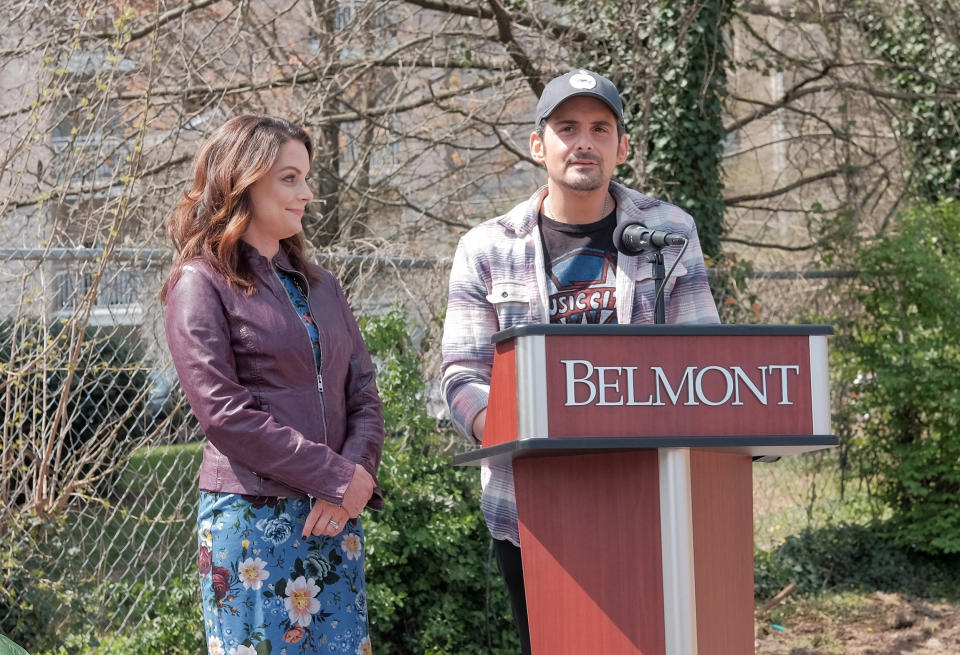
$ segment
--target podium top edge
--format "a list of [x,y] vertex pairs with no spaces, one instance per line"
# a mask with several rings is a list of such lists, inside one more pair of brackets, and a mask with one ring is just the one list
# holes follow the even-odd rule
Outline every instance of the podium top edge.
[[517,457],[591,454],[609,452],[682,448],[762,455],[786,455],[838,446],[840,440],[834,435],[757,435],[735,436],[679,436],[653,437],[544,437],[523,439],[469,451],[453,456],[452,461],[454,466],[476,465],[486,462],[508,462]]
[[808,324],[788,325],[720,324],[618,325],[526,324],[512,327],[493,334],[490,341],[494,344],[517,337],[534,335],[555,336],[571,336],[575,335],[594,336],[630,336],[634,335],[655,336],[754,336],[762,335],[795,336],[834,335],[833,326]]

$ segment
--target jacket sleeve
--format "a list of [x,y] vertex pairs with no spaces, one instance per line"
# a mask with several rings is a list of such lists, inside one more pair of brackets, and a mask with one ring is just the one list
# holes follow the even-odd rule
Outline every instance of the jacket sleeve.
[[279,424],[268,412],[261,410],[251,392],[239,382],[226,312],[219,292],[210,279],[193,265],[183,266],[180,277],[168,293],[165,317],[166,336],[176,370],[186,397],[206,437],[228,459],[242,464],[253,471],[321,499],[339,505],[354,472],[354,464],[325,445],[312,442],[295,429]]
[[353,349],[350,360],[348,373],[345,384],[346,422],[345,440],[340,453],[345,458],[364,467],[374,478],[377,485],[368,505],[375,509],[382,509],[384,503],[377,476],[384,440],[384,428],[382,406],[376,382],[376,371],[364,342],[356,321],[339,284],[334,279],[338,300],[349,330],[349,339]]
[[689,241],[682,262],[688,273],[678,278],[670,296],[666,319],[668,324],[714,324],[720,321],[707,276],[706,268],[696,226],[691,222]]
[[472,429],[474,419],[487,406],[490,389],[490,380],[494,351],[491,337],[498,329],[499,323],[496,311],[487,299],[488,285],[475,261],[470,255],[465,239],[461,239],[455,254],[450,276],[447,308],[442,343],[442,392],[455,427],[472,442],[478,441]]

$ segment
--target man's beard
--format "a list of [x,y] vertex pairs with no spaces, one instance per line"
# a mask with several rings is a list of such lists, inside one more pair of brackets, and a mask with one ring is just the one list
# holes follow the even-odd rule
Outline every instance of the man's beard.
[[578,179],[572,180],[563,179],[559,180],[560,184],[566,188],[577,191],[593,191],[603,187],[603,181],[590,176],[584,176],[580,175]]
[[[559,181],[561,185],[569,189],[577,191],[594,191],[603,187],[604,183],[602,176],[602,172],[598,165],[595,175],[587,173],[574,172],[575,177],[572,181],[564,175]],[[578,155],[572,155],[568,158],[571,162],[581,158],[595,162],[600,166],[602,163],[600,158],[590,153],[582,153]],[[565,173],[570,170],[571,164],[567,163]]]

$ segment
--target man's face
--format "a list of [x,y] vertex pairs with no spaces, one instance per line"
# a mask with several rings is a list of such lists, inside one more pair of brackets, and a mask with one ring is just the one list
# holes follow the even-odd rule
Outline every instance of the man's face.
[[558,185],[574,191],[593,191],[607,186],[613,174],[615,166],[626,161],[628,146],[627,136],[618,137],[615,117],[609,106],[599,99],[587,96],[578,96],[565,101],[556,108],[546,121],[543,138],[534,132],[529,139],[532,158],[546,167],[548,178],[552,185]]

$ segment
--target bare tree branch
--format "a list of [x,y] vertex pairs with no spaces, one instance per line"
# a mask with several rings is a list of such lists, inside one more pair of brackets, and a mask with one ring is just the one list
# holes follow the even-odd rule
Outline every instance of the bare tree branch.
[[[545,29],[550,36],[561,39],[568,39],[575,43],[587,41],[590,37],[587,33],[572,26],[555,22],[528,14],[521,13],[514,16],[514,22],[520,25],[534,29]],[[495,11],[486,9],[479,5],[465,5],[443,0],[403,0],[408,4],[444,13],[491,20],[495,20]]]
[[800,246],[795,246],[783,244],[777,244],[760,242],[736,237],[721,236],[720,241],[727,243],[735,243],[748,246],[754,248],[773,249],[788,252],[799,252],[812,250],[823,244],[817,243],[813,243]]
[[538,97],[542,94],[544,86],[537,71],[528,57],[514,37],[512,32],[510,16],[499,0],[488,0],[496,19],[500,39],[513,60],[524,76],[533,93]]
[[842,175],[851,174],[863,169],[863,166],[844,166],[821,172],[815,175],[805,177],[785,186],[763,192],[751,194],[746,194],[724,198],[725,204],[729,206],[736,206],[756,200],[768,199],[772,197],[784,195],[800,187],[824,180]]
[[839,88],[835,85],[807,86],[828,76],[831,67],[827,65],[819,72],[813,76],[802,80],[784,92],[783,96],[772,103],[766,103],[753,99],[749,99],[733,95],[733,99],[742,102],[761,105],[761,108],[728,124],[724,126],[724,131],[729,134],[742,128],[752,122],[788,105],[805,96],[823,91]]

